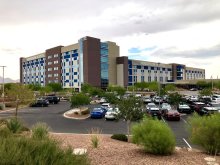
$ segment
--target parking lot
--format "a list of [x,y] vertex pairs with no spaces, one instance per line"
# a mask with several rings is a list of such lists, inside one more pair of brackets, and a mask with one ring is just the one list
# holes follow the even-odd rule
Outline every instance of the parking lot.
[[[88,134],[92,128],[100,128],[102,134],[111,134],[122,133],[126,134],[126,124],[123,120],[115,121],[105,121],[105,118],[99,119],[93,119],[89,118],[84,120],[80,120],[68,119],[63,117],[63,113],[70,109],[70,103],[66,102],[61,102],[58,104],[50,104],[49,107],[29,107],[19,110],[18,116],[29,128],[38,122],[44,122],[48,124],[52,132],[63,133],[77,133]],[[183,114],[180,121],[167,121],[162,118],[162,121],[166,122],[170,126],[174,133],[176,137],[177,142],[177,146],[188,147],[192,146],[189,141],[188,136],[186,129],[187,123],[187,119],[189,115],[185,115]],[[6,118],[10,117],[14,115],[14,111],[9,111],[5,112],[0,112],[0,118]],[[91,109],[101,105],[89,105]]]

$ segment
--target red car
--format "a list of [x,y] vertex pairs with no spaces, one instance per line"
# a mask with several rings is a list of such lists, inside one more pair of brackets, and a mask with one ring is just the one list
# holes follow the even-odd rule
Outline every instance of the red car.
[[180,113],[176,110],[172,110],[174,109],[168,110],[167,109],[163,111],[163,117],[167,120],[175,120],[180,121]]

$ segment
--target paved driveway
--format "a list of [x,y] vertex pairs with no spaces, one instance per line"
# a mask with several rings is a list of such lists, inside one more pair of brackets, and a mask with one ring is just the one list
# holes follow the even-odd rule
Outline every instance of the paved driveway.
[[[62,133],[79,133],[88,134],[92,128],[100,128],[103,134],[107,134],[126,133],[126,122],[125,122],[121,120],[117,122],[115,121],[105,121],[105,119],[90,119],[90,118],[83,120],[78,120],[68,119],[63,117],[63,113],[70,109],[70,104],[67,102],[60,102],[59,104],[51,105],[48,107],[30,107],[19,110],[18,117],[22,119],[25,124],[29,127],[32,127],[35,123],[40,122],[44,122],[48,124],[53,132]],[[171,128],[176,136],[177,144],[178,146],[187,147],[188,147],[187,143],[182,139],[185,139],[189,144],[188,135],[188,134],[185,128],[186,128],[187,123],[186,121],[188,116],[183,116],[181,117],[181,121],[165,121]],[[0,113],[0,117],[7,117],[12,116],[14,115],[14,111],[2,112]],[[98,105],[90,105],[90,109],[96,106]]]

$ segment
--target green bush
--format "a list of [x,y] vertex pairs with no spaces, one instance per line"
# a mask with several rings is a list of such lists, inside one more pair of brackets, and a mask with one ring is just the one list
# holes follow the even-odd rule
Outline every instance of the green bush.
[[6,124],[9,130],[13,133],[19,133],[21,130],[23,126],[22,122],[19,120],[15,118],[12,118],[8,120]]
[[189,126],[190,138],[193,144],[195,144],[201,146],[207,153],[211,154],[215,154],[220,153],[220,114],[218,113],[219,114],[215,114],[208,116],[204,116],[202,117],[196,114],[189,119]]
[[90,113],[89,109],[84,109],[86,110],[82,110],[81,113],[83,115],[89,114]]
[[114,134],[110,137],[113,139],[114,139],[127,142],[128,140],[127,136],[124,134]]
[[4,126],[0,127],[0,138],[7,138],[11,136],[12,134],[8,128]]
[[2,104],[0,104],[0,110],[3,110],[4,109],[4,105]]
[[175,148],[175,139],[174,135],[171,130],[166,123],[164,123],[158,120],[154,120],[146,118],[144,120],[137,124],[132,127],[132,133],[133,137],[132,138],[133,142],[139,145],[143,146],[143,147],[146,152],[158,155],[168,155],[172,154]]
[[9,138],[0,138],[0,156],[1,164],[14,164],[18,165],[31,164],[48,164],[59,165],[63,164],[73,165],[77,164],[78,165],[85,165],[89,164],[88,160],[86,155],[79,156],[75,155],[72,154],[72,150],[71,148],[67,148],[61,149],[61,148],[56,141],[48,139],[43,141],[38,141],[40,140],[24,137],[11,137]]
[[48,128],[47,124],[43,123],[38,123],[34,125],[32,129],[32,137],[33,139],[42,140],[47,139],[49,134],[49,126]]

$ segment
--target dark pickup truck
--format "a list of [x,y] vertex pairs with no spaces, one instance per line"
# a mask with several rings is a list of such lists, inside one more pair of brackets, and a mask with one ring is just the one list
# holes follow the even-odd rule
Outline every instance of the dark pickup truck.
[[46,98],[49,102],[50,103],[54,104],[58,104],[60,100],[57,96],[47,96]]

